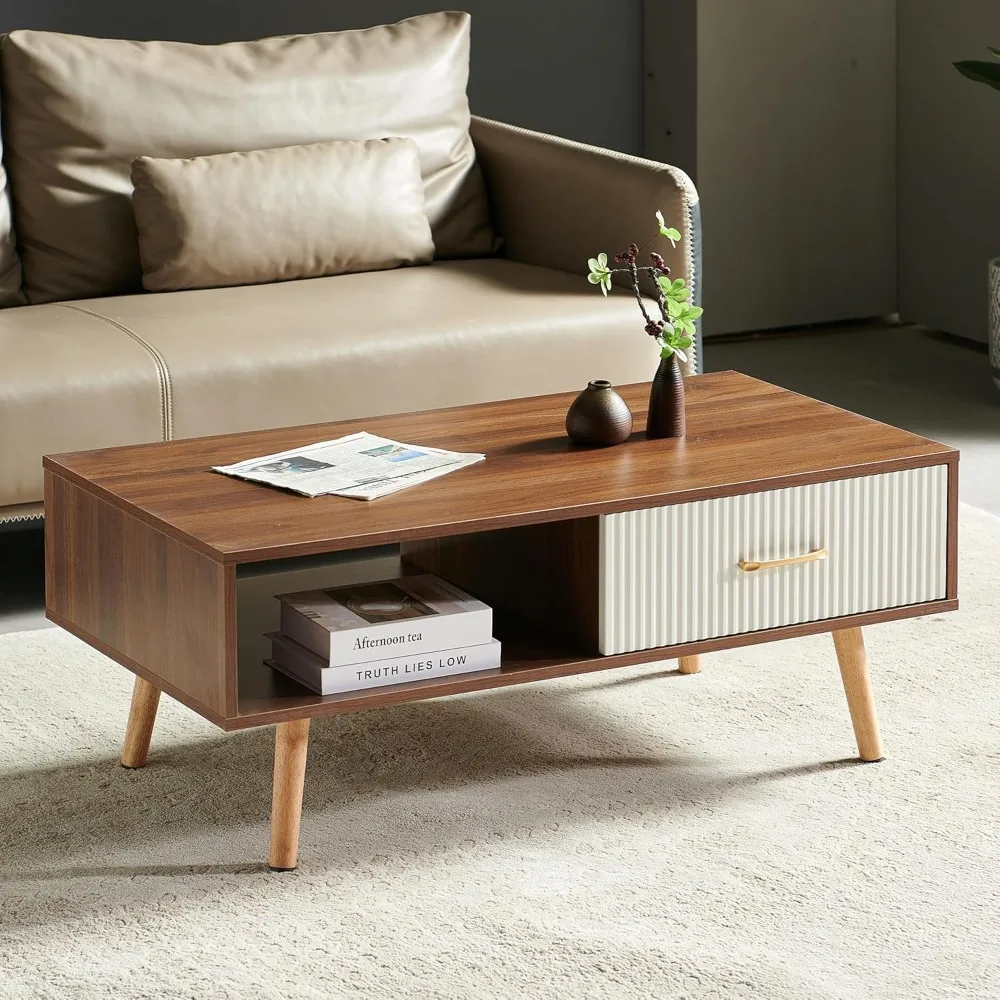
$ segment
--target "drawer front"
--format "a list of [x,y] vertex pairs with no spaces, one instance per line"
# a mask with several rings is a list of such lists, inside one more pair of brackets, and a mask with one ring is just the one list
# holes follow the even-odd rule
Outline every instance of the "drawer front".
[[[946,596],[947,506],[948,466],[932,467],[602,516],[600,531],[600,652],[610,654],[664,646],[941,599]],[[745,572],[738,562],[782,560],[820,550],[829,552],[824,560]]]

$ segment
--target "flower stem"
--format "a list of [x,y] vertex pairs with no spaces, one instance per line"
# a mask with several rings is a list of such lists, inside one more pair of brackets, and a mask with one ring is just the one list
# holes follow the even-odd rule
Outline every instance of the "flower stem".
[[631,275],[633,291],[643,317],[647,325],[652,321],[646,310],[642,297],[639,285],[639,270],[634,263],[629,266],[629,270]]

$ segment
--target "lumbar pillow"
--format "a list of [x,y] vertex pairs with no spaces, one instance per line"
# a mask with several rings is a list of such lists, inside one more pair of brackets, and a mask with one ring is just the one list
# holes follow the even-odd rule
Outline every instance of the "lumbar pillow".
[[5,39],[1,55],[5,156],[10,175],[27,296],[33,303],[139,290],[142,274],[131,203],[130,167],[136,156],[183,157],[336,140],[376,139],[388,135],[413,138],[419,149],[426,208],[438,256],[473,256],[490,252],[494,245],[483,184],[468,131],[470,117],[467,96],[470,19],[465,13],[441,12],[364,30],[281,37],[216,45],[100,39],[28,30],[14,31]]
[[426,263],[433,258],[434,244],[425,211],[418,148],[413,140],[396,137],[378,140],[338,141],[178,159],[139,157],[132,163],[133,205],[138,233],[144,288],[155,291],[240,285],[390,268],[405,264]]

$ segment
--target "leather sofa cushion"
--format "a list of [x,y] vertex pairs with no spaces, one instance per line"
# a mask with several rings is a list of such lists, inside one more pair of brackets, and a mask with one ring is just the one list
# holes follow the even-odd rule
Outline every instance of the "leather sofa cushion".
[[337,141],[182,159],[138,158],[132,165],[133,199],[145,288],[154,291],[230,286],[376,270],[431,261],[435,249],[425,212],[418,148],[412,140],[395,137],[375,140]]
[[630,295],[616,292],[605,302],[581,276],[495,258],[434,263],[428,266],[264,285],[120,297],[87,303],[90,308],[135,332],[161,355],[170,377],[172,436],[184,437],[430,408],[582,388],[594,377],[618,383],[651,379],[658,361]]
[[[2,162],[3,146],[0,140],[0,308],[23,304],[25,300],[21,291],[22,271],[13,228],[9,185],[6,170]],[[0,40],[0,50],[2,50],[2,40]]]
[[164,393],[154,358],[133,336],[102,318],[78,311],[74,306],[52,304],[4,310],[0,318],[0,505],[27,504],[42,500],[42,454],[161,440],[166,432],[166,416]]
[[7,154],[27,295],[35,303],[137,291],[141,288],[141,269],[131,200],[130,165],[137,156],[184,157],[340,139],[411,137],[419,146],[426,205],[438,256],[471,256],[492,251],[494,243],[482,181],[469,135],[467,85],[470,21],[466,14],[443,11],[365,30],[283,37],[211,46],[172,42],[138,42],[23,30],[10,33],[2,49],[2,97]]
[[42,499],[41,454],[172,437],[186,437],[406,411],[583,388],[591,378],[607,378],[617,385],[650,379],[658,362],[630,295],[617,290],[604,302],[581,276],[496,258],[432,263],[428,266],[260,285],[127,296],[11,310],[0,315],[0,420],[0,506]]

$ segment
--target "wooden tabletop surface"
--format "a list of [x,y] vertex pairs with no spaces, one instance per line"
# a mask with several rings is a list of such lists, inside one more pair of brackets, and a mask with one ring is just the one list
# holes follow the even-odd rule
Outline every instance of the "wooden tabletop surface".
[[[605,513],[955,461],[958,454],[949,447],[734,372],[722,372],[687,378],[687,437],[679,440],[646,440],[643,432],[648,384],[618,389],[634,411],[636,432],[625,445],[601,449],[577,448],[564,436],[564,418],[575,392],[383,417],[46,456],[44,467],[223,562],[249,562]],[[394,495],[370,502],[333,497],[307,498],[214,473],[210,468],[362,430],[414,444],[487,454],[486,461]]]

